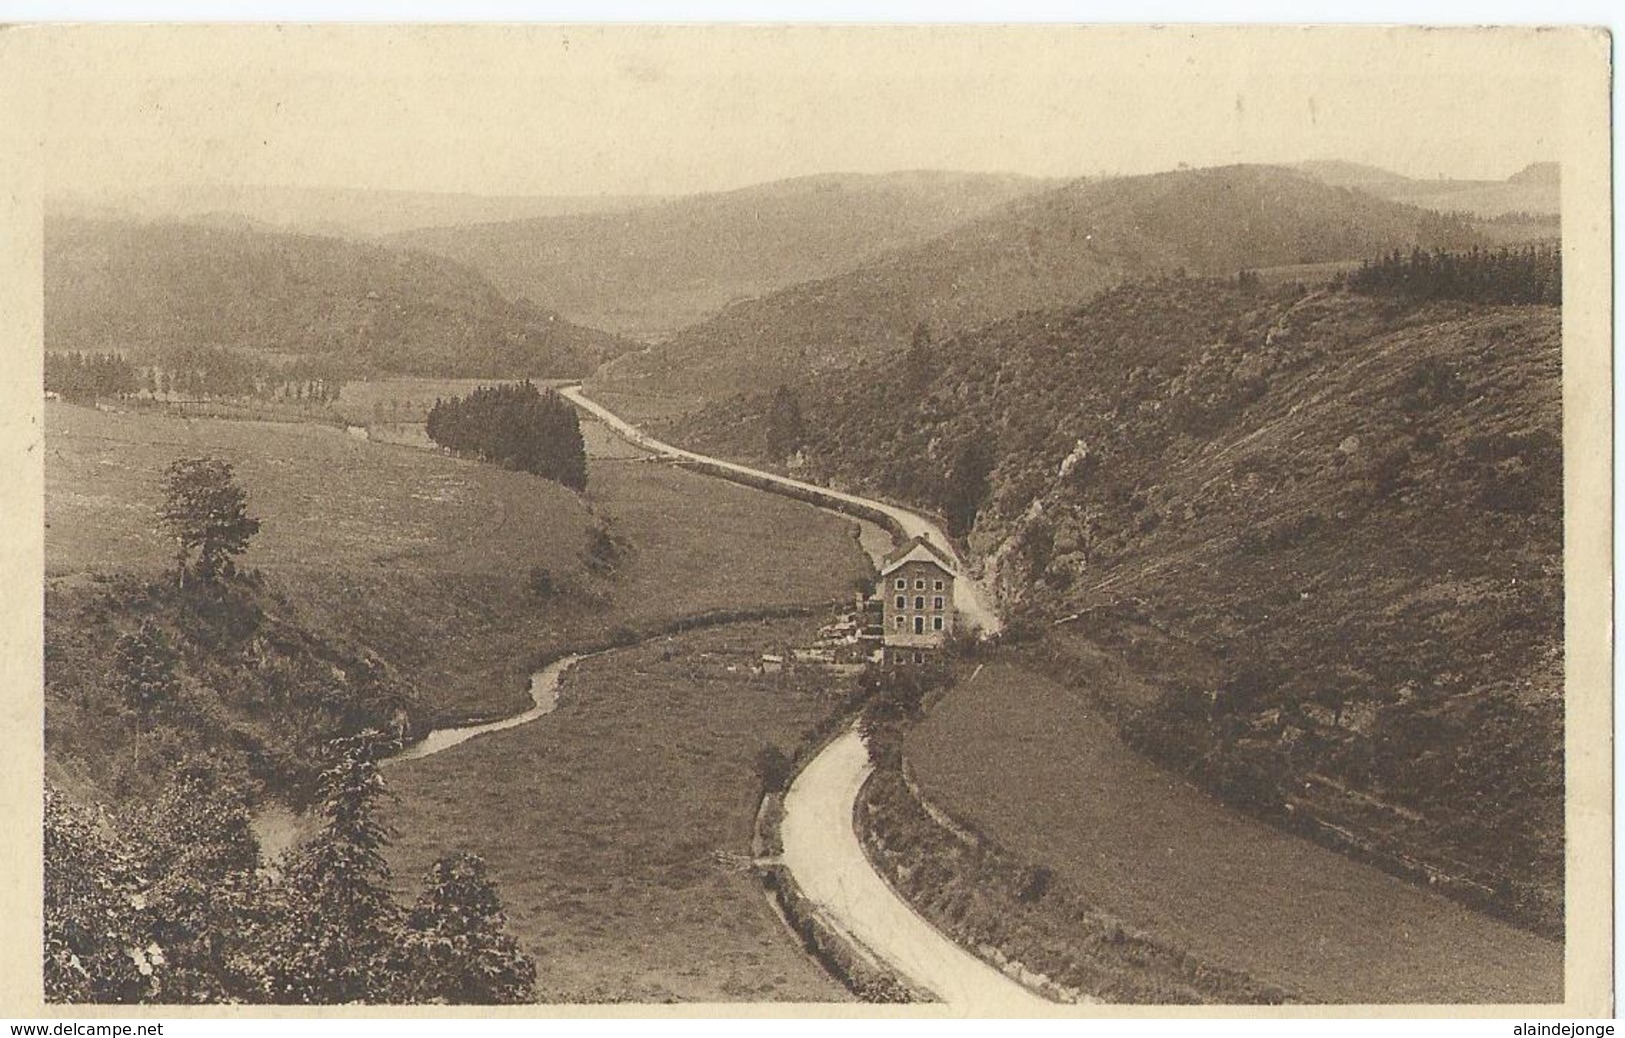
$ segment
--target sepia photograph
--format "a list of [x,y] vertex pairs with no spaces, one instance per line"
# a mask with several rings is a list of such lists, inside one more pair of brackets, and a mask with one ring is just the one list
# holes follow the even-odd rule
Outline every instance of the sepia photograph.
[[1,1016],[379,1013],[1069,1017],[1186,1015],[1592,1017],[1614,1014],[1610,39],[1603,29],[1058,25],[255,25],[14,25],[0,30],[3,263],[6,576]]

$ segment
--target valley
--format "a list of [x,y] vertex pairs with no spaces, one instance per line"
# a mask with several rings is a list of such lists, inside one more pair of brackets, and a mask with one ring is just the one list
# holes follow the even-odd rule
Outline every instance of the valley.
[[[45,402],[45,770],[54,795],[138,835],[183,777],[213,776],[257,826],[261,887],[319,847],[334,746],[372,730],[388,743],[375,872],[396,907],[449,860],[472,862],[501,898],[494,925],[536,972],[526,997],[546,1004],[839,1002],[911,993],[960,1011],[1045,1012],[1059,1003],[1561,1003],[1565,930],[1562,267],[1543,236],[1557,186],[1548,171],[1432,189],[1350,164],[1303,163],[1072,180],[934,173],[802,178],[688,199],[435,202],[457,222],[318,236],[222,219],[55,215],[46,224],[46,349],[61,356],[116,349],[147,387]],[[878,570],[912,540],[940,559],[952,629],[919,677],[804,654],[834,623],[860,645]],[[587,459],[566,486],[424,426],[435,403],[524,378],[565,418]],[[224,580],[191,584],[159,516],[171,463],[205,455],[226,461],[261,526]],[[249,374],[172,388],[158,374],[222,356]]]

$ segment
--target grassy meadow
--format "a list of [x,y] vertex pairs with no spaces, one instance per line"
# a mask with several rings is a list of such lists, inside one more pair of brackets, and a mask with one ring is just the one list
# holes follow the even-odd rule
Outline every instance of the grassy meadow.
[[[361,441],[325,425],[183,418],[152,413],[112,413],[55,402],[46,407],[46,560],[48,581],[87,571],[157,577],[170,562],[171,548],[154,523],[163,470],[175,458],[207,453],[231,460],[263,527],[240,564],[261,570],[311,630],[331,632],[381,655],[417,685],[432,718],[439,723],[507,714],[525,705],[528,674],[537,659],[701,613],[830,601],[845,596],[869,565],[857,546],[855,524],[785,499],[660,465],[617,462],[591,465],[585,496],[532,476],[426,451]],[[605,524],[632,546],[612,573],[588,573],[582,559],[590,531]],[[526,586],[533,566],[573,582],[578,592],[537,600]]]
[[1222,807],[1195,787],[1130,751],[1082,695],[1017,666],[995,663],[951,692],[907,738],[904,752],[926,797],[1029,864],[1046,866],[1083,900],[1158,943],[1243,973],[1300,1001],[1352,1003],[1559,1002],[1563,993],[1563,946],[1465,909],[1460,905]]
[[538,964],[538,994],[545,1002],[843,1000],[846,992],[798,949],[771,908],[748,862],[753,821],[761,788],[753,760],[769,742],[791,752],[805,731],[838,705],[845,684],[814,672],[756,675],[750,669],[761,653],[810,638],[818,620],[731,623],[585,659],[565,677],[558,710],[531,724],[477,738],[434,756],[389,767],[385,777],[399,798],[387,815],[397,834],[390,858],[396,881],[405,891],[436,856],[456,849],[479,853],[489,863],[508,914],[508,927]]

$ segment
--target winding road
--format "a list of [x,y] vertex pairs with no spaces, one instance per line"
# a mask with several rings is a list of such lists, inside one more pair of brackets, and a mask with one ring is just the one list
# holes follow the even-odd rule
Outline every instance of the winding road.
[[979,630],[985,635],[997,634],[1003,627],[985,589],[969,576],[962,560],[946,535],[934,522],[904,508],[689,451],[656,439],[584,395],[580,384],[560,386],[560,394],[632,443],[663,459],[690,462],[748,477],[754,482],[768,482],[805,496],[817,498],[837,508],[842,504],[865,511],[882,513],[897,524],[907,538],[923,536],[952,559],[959,574],[955,584],[955,609],[970,628]]
[[[854,803],[872,768],[866,748],[854,727],[835,739],[799,773],[787,793],[781,831],[784,864],[804,893],[849,940],[868,950],[916,987],[929,992],[958,1014],[983,1016],[1013,1016],[1051,1013],[1058,1008],[944,936],[900,897],[872,867],[854,829]],[[827,505],[885,514],[909,537],[923,535],[953,558],[962,575],[965,570],[950,541],[933,522],[905,509],[684,450],[651,437],[584,395],[579,384],[560,388],[559,393],[634,444],[662,458],[700,463],[820,499]],[[992,634],[1001,628],[985,590],[964,575],[956,583],[955,605],[971,626]]]

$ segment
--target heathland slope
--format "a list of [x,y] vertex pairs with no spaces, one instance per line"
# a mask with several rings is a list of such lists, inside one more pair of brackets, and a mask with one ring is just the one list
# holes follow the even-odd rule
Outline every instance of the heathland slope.
[[629,345],[613,336],[572,324],[553,313],[506,299],[478,273],[443,258],[324,237],[260,231],[215,223],[149,223],[53,218],[46,221],[44,244],[45,347],[49,351],[117,351],[138,362],[161,360],[178,348],[223,347],[281,361],[314,360],[341,374],[579,377]]
[[1046,186],[1046,182],[1015,176],[924,171],[873,176],[832,174],[791,179],[725,192],[686,197],[617,212],[573,214],[504,222],[423,229],[394,236],[392,242],[443,255],[480,270],[505,292],[546,306],[585,324],[641,336],[665,336],[732,302],[848,269],[888,250],[922,241],[1021,195]]
[[1326,184],[1300,173],[1270,166],[1236,166],[1097,181],[1081,181],[1021,199],[927,242],[894,251],[843,274],[796,286],[728,309],[664,345],[623,358],[600,373],[594,388],[714,399],[811,372],[830,372],[902,350],[922,324],[939,336],[1029,309],[1075,305],[1126,279],[1161,271],[1233,275],[1237,270],[1357,258],[1395,247],[1457,245],[1477,240],[1473,231],[1460,221]]
[[[800,383],[799,444],[808,473],[951,512],[996,580],[1019,628],[1039,631],[1058,672],[1088,684],[1138,747],[1244,807],[1331,837],[1338,826],[1360,850],[1422,875],[1427,862],[1442,885],[1550,932],[1560,925],[1563,866],[1562,460],[1559,309],[1371,297],[1339,288],[1173,278],[1122,285],[1081,308],[1021,315],[883,363]],[[762,455],[772,403],[766,395],[709,410],[674,435],[698,449]]]

